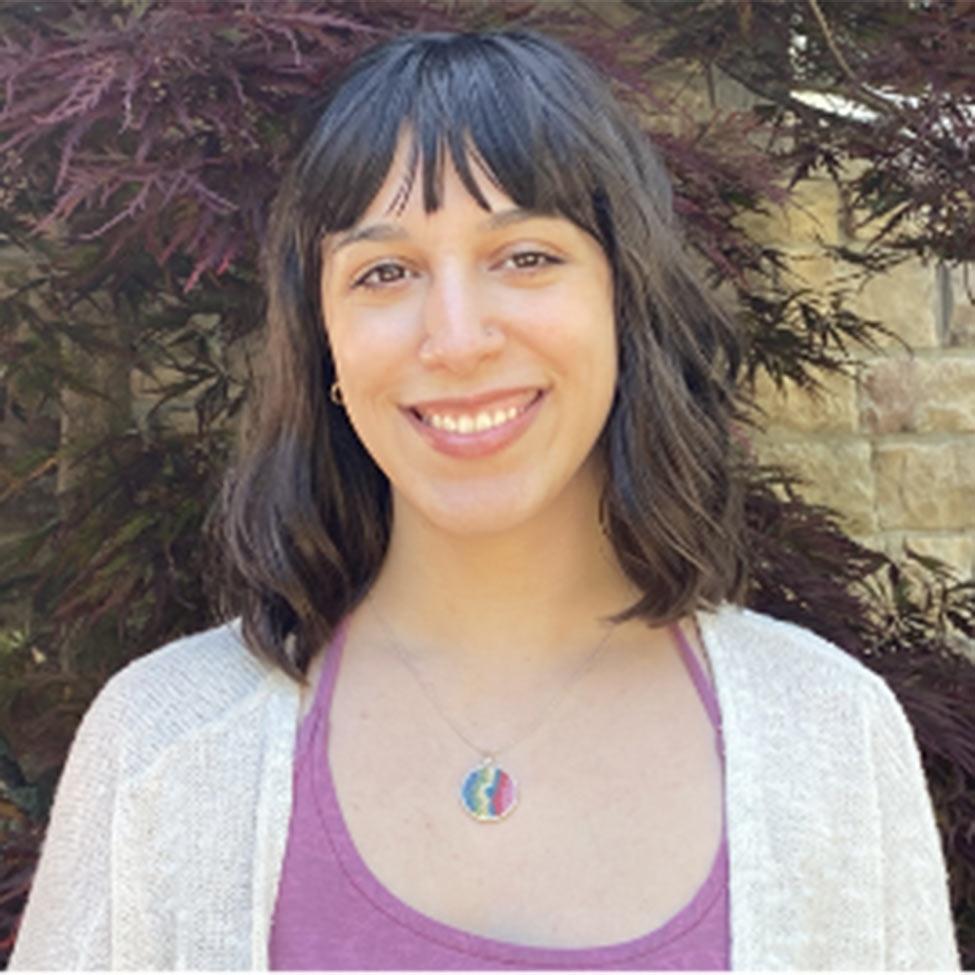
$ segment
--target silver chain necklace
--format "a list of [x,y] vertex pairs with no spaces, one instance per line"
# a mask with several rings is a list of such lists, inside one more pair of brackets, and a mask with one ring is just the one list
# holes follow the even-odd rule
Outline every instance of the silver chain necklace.
[[570,676],[564,686],[552,696],[537,718],[527,730],[499,748],[485,749],[471,740],[440,704],[436,695],[401,647],[385,619],[372,604],[371,610],[379,622],[397,656],[410,672],[438,715],[464,743],[481,755],[480,761],[465,774],[458,792],[462,808],[477,821],[491,823],[501,821],[513,811],[520,797],[519,789],[513,777],[497,763],[497,756],[525,740],[539,728],[554,708],[592,665],[615,628],[615,624],[609,625],[594,648]]

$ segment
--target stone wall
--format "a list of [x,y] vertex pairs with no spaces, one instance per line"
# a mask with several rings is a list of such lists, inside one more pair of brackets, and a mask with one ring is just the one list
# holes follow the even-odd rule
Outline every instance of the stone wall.
[[[824,377],[822,393],[817,397],[792,389],[780,393],[764,378],[757,386],[758,401],[766,413],[766,428],[755,440],[760,457],[788,465],[805,480],[804,497],[836,509],[849,533],[875,548],[900,556],[905,548],[946,561],[963,577],[975,576],[975,269],[911,262],[875,279],[855,294],[851,307],[864,317],[881,321],[894,335],[880,338],[878,350],[854,350],[850,377]],[[756,229],[789,254],[794,268],[814,287],[828,287],[843,271],[823,256],[815,237],[856,246],[857,241],[845,226],[836,192],[830,183],[804,183],[794,205]]]

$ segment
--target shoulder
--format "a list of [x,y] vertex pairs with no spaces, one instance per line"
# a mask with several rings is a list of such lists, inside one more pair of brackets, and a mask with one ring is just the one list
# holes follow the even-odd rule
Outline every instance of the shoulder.
[[805,627],[747,608],[725,603],[714,611],[701,611],[696,615],[710,658],[719,658],[728,666],[767,673],[770,678],[780,674],[792,678],[802,675],[815,679],[826,678],[844,683],[874,685],[882,680],[845,650]]
[[[928,803],[915,736],[903,708],[884,680],[852,655],[805,628],[755,611],[724,605],[715,612],[699,614],[699,624],[712,664],[728,760],[729,780],[739,796],[759,797],[772,807],[800,812],[794,805],[797,795],[810,804],[813,794],[823,822],[836,822],[837,809],[855,809],[859,816],[893,780],[901,780],[906,801],[920,808]],[[851,825],[849,836],[861,835]]]
[[802,626],[727,604],[696,616],[714,673],[725,746],[726,811],[731,863],[732,904],[739,900],[737,967],[921,969],[934,958],[943,969],[957,968],[944,868],[934,816],[916,743],[903,709],[883,679],[843,649]]
[[297,691],[290,678],[251,654],[243,640],[237,619],[172,641],[136,659],[114,674],[99,692],[84,718],[78,734],[101,739],[106,746],[111,746],[131,774],[147,764],[172,745],[196,736],[217,723],[240,720],[244,712],[259,707],[267,697],[287,698]]
[[815,714],[821,717],[871,718],[902,723],[904,713],[884,680],[848,652],[806,628],[759,612],[730,604],[722,604],[717,610],[698,612],[697,620],[715,675],[715,680],[723,706],[746,701],[751,710],[761,713]]

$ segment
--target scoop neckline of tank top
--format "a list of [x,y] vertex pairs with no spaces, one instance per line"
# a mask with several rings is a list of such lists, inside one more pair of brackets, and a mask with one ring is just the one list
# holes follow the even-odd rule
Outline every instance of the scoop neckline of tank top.
[[[372,905],[421,937],[469,955],[495,961],[521,963],[525,965],[574,963],[583,968],[625,961],[661,949],[697,926],[719,895],[727,879],[726,813],[724,806],[724,783],[722,787],[722,825],[718,845],[708,873],[691,898],[672,915],[652,930],[627,940],[592,946],[568,947],[522,944],[489,937],[441,921],[410,905],[379,880],[360,853],[350,832],[337,795],[328,753],[327,722],[322,721],[325,693],[321,683],[305,720],[312,722],[309,754],[324,754],[325,761],[310,761],[315,802],[322,827],[348,880]],[[325,685],[330,700],[342,655],[349,620],[348,616],[337,628],[327,652],[320,679]],[[716,728],[716,745],[720,751],[720,720]],[[725,774],[722,759],[722,780]]]

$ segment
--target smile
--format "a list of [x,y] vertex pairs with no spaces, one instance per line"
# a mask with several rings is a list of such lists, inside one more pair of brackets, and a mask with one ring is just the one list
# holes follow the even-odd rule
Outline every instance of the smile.
[[430,446],[439,452],[456,457],[468,458],[485,456],[499,451],[518,439],[533,421],[545,396],[545,390],[536,390],[522,403],[494,409],[486,408],[470,412],[426,411],[410,407],[403,411],[413,426]]
[[522,413],[528,408],[529,403],[519,408],[513,406],[506,409],[488,410],[479,411],[476,415],[466,414],[457,415],[434,413],[427,414],[419,413],[420,417],[423,422],[437,429],[460,433],[464,435],[495,428],[509,422]]

